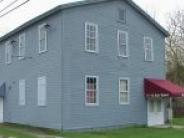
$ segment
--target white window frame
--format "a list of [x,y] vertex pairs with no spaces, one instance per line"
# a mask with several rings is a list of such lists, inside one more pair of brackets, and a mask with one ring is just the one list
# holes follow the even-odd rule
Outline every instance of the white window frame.
[[[94,53],[98,53],[99,51],[99,35],[98,24],[93,23],[89,22],[85,22],[85,51],[87,52]],[[90,26],[94,26],[96,29],[96,35],[95,33],[96,37],[95,40],[96,38],[95,49],[96,50],[91,50],[86,48],[88,47],[87,40],[88,36],[87,35],[87,28],[88,24]]]
[[[41,76],[43,77],[38,77],[37,80],[37,86],[38,84],[37,88],[38,86],[37,92],[38,96],[37,94],[37,105],[41,107],[47,106],[47,77],[45,76]],[[40,80],[44,80],[45,82],[45,86],[44,91],[45,89],[44,97],[45,95],[44,99],[45,97],[44,101],[43,103],[43,100],[41,104],[41,99],[39,99],[41,94],[40,93],[40,89],[41,89],[39,85],[40,84]]]
[[[129,57],[129,39],[128,32],[126,31],[118,30],[117,35],[117,40],[118,50],[118,54],[120,57],[127,58]],[[120,34],[122,33],[126,35],[126,55],[122,55],[120,51]]]
[[[23,33],[19,35],[19,60],[26,58],[25,57],[26,47],[26,43],[25,40],[26,42],[26,37],[25,33]],[[21,55],[22,53],[21,52],[22,48],[21,50],[21,45],[22,41],[21,43],[21,37],[25,38],[24,39],[23,44],[24,51],[23,55]]]
[[[26,104],[26,82],[23,78],[22,80],[19,80],[19,105],[21,106],[25,106]],[[23,88],[22,89],[22,87],[23,87]]]
[[[11,64],[12,62],[12,44],[11,46],[10,41],[7,41],[5,44],[5,63],[7,64]],[[7,60],[7,55],[8,53],[8,56],[11,56],[9,57],[8,58]],[[9,52],[10,52],[11,53],[9,53]]]
[[[130,103],[130,79],[126,77],[120,77],[119,80],[119,103],[121,105],[129,105]],[[127,97],[128,95],[128,102],[122,102],[121,99],[121,94],[123,91],[120,91],[121,90],[120,85],[122,83],[120,83],[123,79],[124,80],[128,82],[128,91],[125,91],[124,90],[124,94],[126,92],[128,93]]]
[[[154,54],[153,43],[153,39],[150,37],[144,37],[144,49],[145,61],[148,62],[153,62],[154,60]],[[147,53],[145,52],[147,52],[146,48],[147,48],[145,44],[146,44],[145,41],[146,43],[146,39],[152,40],[151,41],[151,59],[149,60],[145,57],[147,57]]]
[[[39,43],[38,41],[39,45],[39,54],[43,53],[48,51],[48,34],[46,29],[45,28],[46,23],[44,23],[38,26],[38,27],[39,41],[38,39]],[[45,49],[43,50],[40,49],[41,45],[40,41],[41,37],[41,29],[44,28],[45,30]]]
[[[85,77],[85,105],[88,106],[99,106],[99,76],[95,76],[87,75]],[[87,78],[96,78],[96,103],[87,103],[87,98],[86,100],[87,96]]]

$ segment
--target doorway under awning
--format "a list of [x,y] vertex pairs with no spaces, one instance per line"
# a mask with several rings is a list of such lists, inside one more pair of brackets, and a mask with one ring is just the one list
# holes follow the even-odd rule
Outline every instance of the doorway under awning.
[[144,89],[146,98],[147,97],[184,97],[184,87],[181,87],[167,80],[153,79],[145,79],[144,84]]
[[[164,125],[167,120],[167,118],[172,125],[173,114],[172,105],[172,100],[173,98],[184,97],[184,87],[179,86],[167,80],[155,79],[150,79],[146,78],[144,81],[144,93],[147,100],[148,109],[147,112],[147,116],[148,126],[163,125]],[[166,114],[167,116],[167,117],[165,116]]]

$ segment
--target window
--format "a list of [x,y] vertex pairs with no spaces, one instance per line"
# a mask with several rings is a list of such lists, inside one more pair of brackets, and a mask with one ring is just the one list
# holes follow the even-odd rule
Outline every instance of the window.
[[144,42],[145,56],[145,61],[153,61],[154,60],[153,51],[153,45],[152,38],[146,37],[144,38]]
[[43,24],[39,26],[39,53],[42,53],[47,51],[47,30],[45,28],[45,24]]
[[85,93],[85,101],[86,105],[92,106],[94,105],[98,105],[98,77],[94,76],[86,76],[85,81],[85,90],[86,88]]
[[126,57],[128,57],[128,33],[127,32],[118,30],[118,48],[119,56]]
[[19,59],[23,59],[25,56],[25,47],[26,49],[25,44],[25,34],[21,34],[19,37]]
[[129,79],[125,78],[121,78],[119,81],[119,103],[122,104],[129,104]]
[[157,105],[156,111],[158,112],[161,112],[162,110],[162,106],[161,108],[162,103],[160,99],[159,100],[158,99],[156,103]]
[[154,112],[155,110],[155,104],[154,100],[150,100],[149,105],[149,112]]
[[162,103],[161,99],[157,99],[159,100],[150,100],[149,103],[149,112],[153,112],[157,113],[162,112]]
[[98,50],[98,26],[97,24],[89,23],[85,23],[85,50],[88,52],[98,52],[99,48]]
[[46,77],[45,76],[43,77],[39,77],[38,80],[38,106],[46,106],[46,90],[47,92],[46,88],[47,86]]
[[23,105],[21,106],[25,105],[25,101],[26,103],[25,98],[25,80],[19,80],[19,105]]
[[126,9],[118,9],[118,17],[119,21],[123,23],[124,25],[126,22]]
[[6,64],[10,64],[12,61],[12,48],[10,42],[6,42],[5,47],[5,60]]

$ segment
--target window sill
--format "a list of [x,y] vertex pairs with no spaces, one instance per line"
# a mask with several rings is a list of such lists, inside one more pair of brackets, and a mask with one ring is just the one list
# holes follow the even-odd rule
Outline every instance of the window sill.
[[100,52],[94,51],[85,50],[86,53],[97,54]]
[[46,105],[37,105],[37,107],[42,108],[44,108],[48,106]]
[[13,62],[9,63],[6,63],[6,65],[11,65],[12,63]]
[[145,62],[151,63],[155,61],[153,60],[145,60]]
[[85,106],[88,107],[98,107],[100,105],[98,104],[87,104],[86,102]]
[[128,59],[129,57],[130,56],[126,56],[118,55],[119,58],[123,58]]
[[27,105],[23,104],[19,104],[20,107],[25,107]]
[[130,105],[130,103],[119,103],[119,105]]
[[25,60],[25,57],[22,57],[17,59],[19,59],[19,61]]
[[122,24],[123,25],[127,25],[126,21],[118,20],[117,21],[117,22]]
[[39,55],[43,54],[49,51],[47,50],[43,50],[45,51],[39,51]]

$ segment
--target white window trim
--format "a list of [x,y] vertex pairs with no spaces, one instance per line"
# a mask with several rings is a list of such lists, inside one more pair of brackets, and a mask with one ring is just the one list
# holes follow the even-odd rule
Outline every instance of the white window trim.
[[[126,77],[120,77],[119,80],[119,104],[122,105],[129,105],[130,103],[130,79]],[[128,82],[128,102],[121,102],[120,93],[121,93],[120,90],[120,81],[123,80],[127,80]]]
[[[10,43],[10,41],[7,41],[5,44],[5,63],[8,65],[12,63],[12,47]],[[7,55],[7,51],[10,47],[10,53],[9,53],[11,56],[10,60],[8,62],[6,55],[7,57],[6,53]]]
[[[26,104],[26,80],[22,79],[20,80],[19,81],[19,105],[21,106],[25,106]],[[20,85],[23,81],[24,83],[24,102],[22,103],[20,96]]]
[[[118,52],[118,56],[125,58],[128,58],[129,56],[129,39],[128,32],[126,31],[118,30],[117,34],[117,38]],[[127,47],[126,45],[126,51],[127,55],[122,55],[120,52],[120,42],[119,44],[120,36],[119,38],[120,34],[119,36],[120,33],[125,33],[126,35],[126,43]]]
[[[85,75],[85,105],[91,107],[95,106],[99,106],[99,76],[95,76]],[[98,102],[94,103],[87,103],[87,98],[86,100],[87,92],[87,80],[86,82],[87,78],[96,78],[97,82],[96,87],[97,87],[96,100]]]
[[[85,22],[85,51],[91,53],[99,53],[99,33],[98,24],[93,23],[89,22]],[[96,30],[96,50],[91,50],[87,49],[87,26],[90,25],[95,26]]]
[[38,26],[38,33],[39,37],[38,35],[39,39],[38,41],[39,45],[39,54],[44,53],[48,51],[48,35],[47,31],[45,31],[46,35],[45,33],[46,40],[45,38],[45,49],[43,50],[40,49],[40,32],[41,28],[42,28],[47,24],[45,23],[44,23]]
[[[148,62],[153,62],[154,60],[154,54],[153,43],[153,39],[150,37],[144,37],[144,49],[145,61]],[[150,39],[151,41],[151,45],[152,59],[151,60],[147,60],[146,57],[146,50],[145,41],[146,39]]]
[[[25,58],[26,44],[25,40],[26,42],[26,37],[25,33],[23,33],[19,35],[19,60],[21,60]],[[24,52],[24,56],[20,57],[21,56],[20,53],[20,42],[22,35],[24,38],[24,45],[25,51]]]
[[[46,107],[47,105],[47,77],[45,76],[40,76],[42,77],[38,77],[37,80],[37,106],[40,107]],[[46,89],[45,94],[45,104],[43,105],[44,104],[39,104],[39,87],[38,83],[39,79],[40,79],[43,78],[45,79],[45,91]]]

